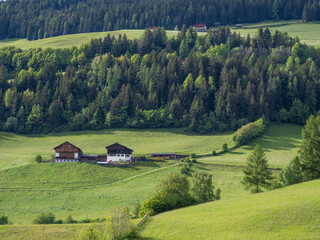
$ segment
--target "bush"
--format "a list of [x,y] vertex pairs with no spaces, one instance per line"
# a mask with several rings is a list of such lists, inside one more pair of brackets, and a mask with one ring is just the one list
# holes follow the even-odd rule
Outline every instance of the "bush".
[[191,156],[191,158],[195,158],[196,156],[197,155],[193,153],[189,156]]
[[41,163],[42,161],[42,156],[41,155],[37,155],[35,158],[35,160],[37,163]]
[[150,216],[152,216],[156,214],[167,210],[167,208],[166,204],[164,200],[157,196],[158,197],[152,197],[148,199],[144,202],[143,203],[139,211],[139,216],[142,217],[146,214],[147,214]]
[[243,126],[235,132],[233,136],[233,140],[236,144],[236,145],[240,146],[247,143],[264,132],[266,128],[266,124],[264,119],[262,118],[260,118],[260,119],[254,122],[248,123],[248,124]]
[[193,163],[197,163],[197,160],[196,159],[192,159],[191,162]]
[[70,224],[77,223],[77,221],[73,219],[72,215],[68,215],[65,221],[65,223]]
[[6,122],[4,126],[4,131],[7,131],[16,132],[18,126],[18,122],[17,118],[13,117],[9,117]]
[[215,150],[212,152],[212,156],[217,156],[217,152]]
[[188,164],[183,164],[181,168],[180,169],[180,173],[183,174],[187,174],[187,173],[189,169],[189,168]]
[[52,224],[56,222],[54,222],[55,218],[55,215],[51,213],[42,213],[36,217],[33,221],[34,224]]
[[228,147],[227,143],[224,143],[222,146],[222,150],[223,152],[227,152],[228,151]]
[[0,215],[0,225],[4,225],[8,224],[8,217],[4,215]]
[[150,215],[153,215],[164,211],[171,210],[177,208],[186,206],[192,204],[194,201],[192,197],[189,192],[190,187],[188,179],[185,175],[176,173],[172,173],[165,178],[160,181],[157,186],[152,196],[143,202],[139,212],[139,216],[142,217],[147,213]]
[[100,238],[98,231],[92,227],[91,227],[84,229],[80,232],[79,237],[78,239],[81,240],[99,240]]
[[131,211],[131,215],[133,219],[135,219],[139,217],[139,211],[141,207],[141,205],[138,201],[137,203],[135,203]]

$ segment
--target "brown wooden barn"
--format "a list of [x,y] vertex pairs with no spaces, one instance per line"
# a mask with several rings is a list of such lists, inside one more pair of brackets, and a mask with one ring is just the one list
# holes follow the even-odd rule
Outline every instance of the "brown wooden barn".
[[82,152],[82,150],[74,145],[68,142],[65,142],[54,148],[55,152],[56,150],[55,162],[76,162],[80,160],[81,160]]

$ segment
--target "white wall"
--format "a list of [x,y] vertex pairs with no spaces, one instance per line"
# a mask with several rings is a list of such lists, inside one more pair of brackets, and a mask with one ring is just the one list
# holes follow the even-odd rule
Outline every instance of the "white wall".
[[74,158],[76,159],[80,158],[79,157],[78,153],[74,153]]
[[119,161],[121,160],[126,161],[130,161],[132,157],[132,155],[130,154],[108,154],[107,157],[107,162],[112,161]]

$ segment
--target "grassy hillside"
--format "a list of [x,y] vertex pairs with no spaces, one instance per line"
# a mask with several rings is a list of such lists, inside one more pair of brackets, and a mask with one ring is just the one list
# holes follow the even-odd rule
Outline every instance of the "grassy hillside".
[[320,231],[320,180],[309,182],[273,191],[209,203],[168,212],[154,217],[146,226],[141,234],[144,239],[247,239],[282,239],[319,239]]
[[277,29],[282,32],[288,32],[289,36],[295,37],[298,36],[301,42],[316,46],[320,46],[320,22],[313,22],[291,21],[284,21],[282,22],[266,22],[251,24],[244,24],[242,29],[233,28],[234,32],[239,32],[242,36],[246,36],[249,33],[252,37],[256,33],[259,27],[269,27],[270,31],[273,32]]
[[[111,35],[116,37],[120,34],[126,33],[129,39],[139,39],[142,35],[144,30],[124,30],[105,32],[100,32],[86,33],[66,35],[38,40],[34,41],[29,41],[26,39],[5,39],[0,41],[0,47],[11,46],[15,46],[24,49],[35,48],[39,47],[44,48],[48,47],[55,48],[62,48],[80,45],[89,41],[93,38],[102,38],[106,36],[110,33]],[[248,34],[254,35],[259,27],[269,27],[272,32],[273,32],[277,29],[283,32],[288,32],[290,36],[294,37],[298,36],[301,40],[301,41],[311,45],[320,46],[320,23],[316,22],[309,22],[305,23],[301,21],[283,21],[281,22],[265,22],[253,24],[244,24],[242,29],[238,29],[232,26],[232,30],[239,32],[244,36]],[[169,31],[168,29],[167,33],[168,37],[172,37],[177,35],[178,31]],[[204,32],[199,34],[205,34]]]
[[[129,39],[137,39],[141,38],[142,34],[143,34],[144,30],[118,30],[120,31],[98,32],[89,33],[73,34],[60,36],[33,41],[29,41],[26,39],[6,39],[0,41],[0,47],[11,46],[15,46],[24,49],[35,48],[39,47],[44,48],[48,47],[55,48],[63,48],[80,45],[89,41],[93,38],[104,38],[110,33],[111,36],[115,36],[117,38],[121,33],[122,35],[125,33]],[[168,38],[177,35],[178,31],[167,31]]]
[[156,163],[139,163],[133,168],[124,168],[95,166],[90,164],[64,163],[56,163],[40,164],[41,166],[37,168],[33,166],[24,166],[1,171],[0,190],[0,197],[1,201],[0,208],[1,213],[7,215],[14,224],[30,224],[35,216],[42,212],[52,212],[56,215],[57,219],[65,219],[67,215],[72,214],[76,219],[93,218],[102,218],[110,208],[117,206],[131,206],[137,202],[141,202],[149,196],[158,181],[173,171],[177,171],[178,169],[174,162]]
[[220,134],[201,135],[190,133],[186,133],[181,129],[157,129],[153,130],[115,130],[93,131],[69,132],[65,132],[57,134],[39,135],[17,135],[8,133],[0,132],[0,169],[4,169],[28,164],[34,161],[35,156],[39,154],[45,159],[50,159],[54,154],[54,147],[66,141],[69,141],[82,149],[84,153],[96,153],[101,154],[106,153],[105,147],[113,143],[118,142],[127,146],[134,150],[134,155],[145,154],[155,152],[169,152],[192,153],[202,154],[212,152],[213,149],[220,149],[222,143],[226,142],[231,146],[233,145],[232,136],[232,132]]
[[217,156],[200,159],[203,162],[223,164],[241,165],[245,165],[248,154],[252,151],[257,143],[263,148],[266,153],[269,165],[276,168],[280,167],[280,168],[284,167],[296,156],[298,152],[298,148],[301,142],[301,135],[302,127],[296,125],[290,124],[281,124],[279,125],[273,125],[269,126],[265,133],[260,137],[253,141],[248,144],[229,152],[229,153]]

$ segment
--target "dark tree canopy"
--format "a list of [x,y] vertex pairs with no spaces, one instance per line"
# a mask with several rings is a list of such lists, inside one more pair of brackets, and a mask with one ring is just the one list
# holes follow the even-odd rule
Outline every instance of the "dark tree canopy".
[[0,128],[9,131],[23,133],[68,130],[98,129],[118,127],[140,128],[185,127],[192,131],[203,133],[236,129],[263,116],[270,121],[279,121],[303,124],[310,115],[318,112],[320,108],[320,50],[300,43],[298,39],[289,37],[286,33],[276,32],[272,35],[268,29],[260,29],[255,36],[243,38],[226,27],[210,29],[207,35],[198,36],[195,30],[184,26],[176,38],[168,38],[163,28],[152,30],[146,29],[141,40],[130,40],[123,34],[116,38],[109,35],[103,39],[93,39],[82,46],[60,49],[42,48],[23,50],[12,47],[0,48]]
[[266,20],[291,19],[320,20],[320,6],[317,0],[290,0],[284,1],[276,0],[262,0],[258,1],[246,0],[186,0],[182,1],[170,0],[119,0],[115,1],[111,0],[38,0],[7,0],[5,1],[0,1],[0,38],[25,38],[32,40],[68,34],[90,32],[106,31],[124,29],[143,29],[152,26],[161,26],[167,29],[174,29],[177,25],[180,29],[184,23],[189,26],[199,23],[205,23],[209,27],[220,25],[254,22]]

